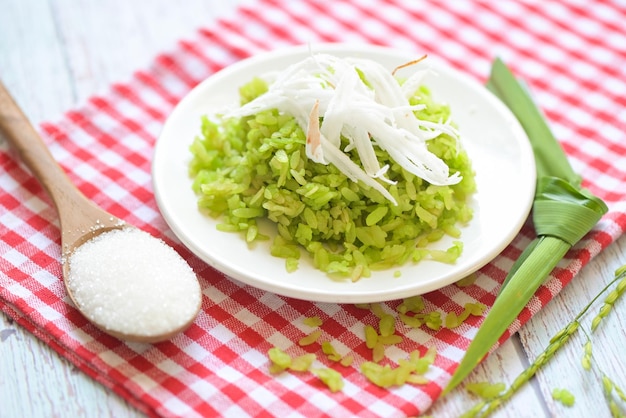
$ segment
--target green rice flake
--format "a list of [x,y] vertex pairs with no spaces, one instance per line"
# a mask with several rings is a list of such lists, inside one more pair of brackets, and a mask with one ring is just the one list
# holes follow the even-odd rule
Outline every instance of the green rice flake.
[[566,389],[556,388],[552,390],[552,398],[560,402],[565,406],[570,407],[574,405],[575,401],[575,396],[571,392]]
[[411,352],[410,358],[413,363],[415,367],[415,373],[422,374],[426,373],[431,365],[434,364],[436,358],[437,352],[435,346],[430,346],[422,357],[418,350]]
[[298,372],[302,372],[309,371],[313,363],[316,359],[316,355],[312,353],[307,353],[294,358],[293,358],[290,365],[289,370]]
[[268,350],[268,356],[270,360],[269,369],[270,373],[274,374],[278,374],[288,370],[296,372],[300,372],[309,371],[313,363],[316,359],[316,355],[312,353],[307,353],[293,358],[288,354],[279,348],[277,347],[273,347]]
[[442,320],[440,312],[436,311],[433,311],[424,316],[424,321],[427,327],[435,331],[437,331],[441,328],[443,320]]
[[366,361],[361,364],[361,372],[369,381],[378,386],[384,388],[388,388],[394,386],[403,384],[402,380],[402,376],[399,376],[397,369],[393,368],[389,365],[383,365],[373,362]]
[[336,350],[334,346],[328,341],[324,341],[321,346],[322,348],[323,353],[326,355],[329,360],[337,362],[341,360],[341,356]]
[[403,340],[402,336],[401,336],[397,334],[392,334],[390,335],[380,335],[378,338],[378,342],[384,345],[392,345],[401,343]]
[[[390,182],[382,184],[396,200],[396,205],[376,190],[362,183],[352,181],[332,164],[324,165],[308,159],[305,151],[306,135],[293,116],[273,110],[261,111],[255,115],[239,118],[222,118],[218,115],[202,117],[200,132],[190,147],[192,158],[188,167],[199,210],[219,220],[217,230],[241,234],[249,244],[269,238],[259,232],[259,221],[267,219],[275,225],[276,233],[270,245],[272,256],[285,258],[287,271],[296,270],[302,253],[308,253],[313,260],[314,266],[330,275],[355,280],[369,276],[372,270],[388,269],[429,258],[446,263],[454,263],[461,253],[462,245],[459,240],[446,250],[429,250],[428,245],[448,234],[457,239],[460,234],[459,225],[465,224],[473,217],[468,199],[476,190],[473,170],[468,155],[456,139],[443,133],[427,142],[428,149],[447,164],[451,174],[458,173],[463,177],[460,182],[447,186],[436,186],[406,171],[373,142],[380,166],[389,165],[386,175]],[[416,111],[421,119],[435,121],[450,120],[450,110],[446,105],[435,103],[426,88],[421,88],[411,100],[412,104],[426,104],[425,109]],[[268,85],[258,77],[240,87],[240,102],[246,103],[267,91]],[[356,150],[345,151],[354,163],[361,164]],[[349,145],[343,137],[342,149]]]
[[323,323],[322,319],[318,316],[311,316],[313,317],[308,317],[304,318],[303,323],[308,326],[311,327],[318,327],[322,325]]
[[298,258],[290,257],[288,257],[285,261],[286,270],[290,273],[294,272],[298,269],[299,263],[299,262]]
[[481,316],[486,308],[486,305],[479,303],[466,303],[464,306],[464,310],[459,314],[453,311],[450,312],[446,315],[445,322],[446,327],[450,329],[460,326],[470,316]]
[[455,328],[462,324],[462,320],[453,310],[446,315],[445,322],[445,324],[446,328],[450,329]]
[[421,295],[411,296],[413,297],[404,298],[402,301],[397,307],[396,310],[400,313],[405,314],[408,312],[417,313],[421,313],[424,309],[425,306],[424,301]]
[[421,316],[414,316],[403,314],[399,314],[399,317],[403,324],[404,324],[408,327],[413,328],[417,328],[421,327],[424,323],[424,321]]
[[457,281],[455,284],[459,287],[463,288],[471,286],[475,283],[477,279],[477,273],[473,273]]
[[388,314],[384,314],[379,320],[379,331],[381,336],[389,336],[394,334],[396,329],[395,326],[395,316]]
[[281,372],[287,369],[291,366],[292,362],[291,356],[280,349],[281,348],[273,347],[268,350],[268,356],[270,360],[270,364],[269,369],[272,374],[276,374]]
[[381,341],[377,341],[372,350],[372,360],[374,363],[378,363],[382,361],[385,357],[385,346]]
[[354,361],[354,356],[350,354],[347,355],[341,358],[340,363],[341,365],[345,367],[349,367]]
[[319,329],[318,329],[301,338],[298,343],[301,346],[307,346],[313,344],[318,340],[322,333],[323,332]]
[[470,382],[465,387],[467,391],[480,397],[486,400],[492,399],[496,397],[502,393],[506,388],[506,384],[499,382],[500,383],[478,382]]
[[371,303],[370,305],[370,309],[373,314],[378,318],[380,319],[385,315],[387,315],[381,303]]
[[366,218],[366,224],[367,226],[371,226],[376,224],[381,221],[388,212],[389,211],[389,207],[385,206],[378,206],[378,207],[369,213]]
[[370,349],[373,349],[376,345],[378,341],[378,334],[376,330],[373,326],[369,325],[364,326],[365,339],[366,347]]
[[320,368],[316,369],[311,369],[311,373],[312,373],[316,376],[329,388],[332,393],[337,392],[343,389],[344,383],[343,378],[341,374],[335,370],[330,368]]
[[381,364],[375,361],[366,361],[361,364],[361,372],[369,381],[378,386],[384,388],[403,385],[407,383],[418,384],[426,384],[428,381],[423,375],[427,372],[429,367],[433,364],[436,353],[435,349],[430,349],[421,357],[418,351],[412,351],[408,359],[400,359],[395,367],[388,364]]

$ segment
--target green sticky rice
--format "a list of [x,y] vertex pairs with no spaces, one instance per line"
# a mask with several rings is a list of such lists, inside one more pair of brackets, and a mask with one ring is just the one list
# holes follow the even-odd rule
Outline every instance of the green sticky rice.
[[[316,267],[332,276],[345,277],[354,280],[371,275],[371,271],[391,268],[424,259],[453,263],[462,252],[462,243],[458,240],[447,250],[430,250],[429,245],[446,235],[460,238],[460,226],[472,219],[472,210],[467,202],[476,189],[473,170],[468,155],[455,138],[442,134],[428,142],[429,150],[447,163],[451,174],[460,172],[462,179],[459,183],[448,186],[433,185],[408,172],[390,158],[387,152],[375,147],[379,164],[390,166],[386,176],[396,184],[383,184],[397,201],[396,205],[368,186],[350,180],[332,164],[324,165],[308,159],[305,152],[306,135],[292,116],[271,109],[249,117],[224,119],[204,116],[201,122],[201,133],[189,148],[193,156],[189,169],[200,210],[219,220],[218,230],[239,233],[248,242],[271,239],[271,254],[285,259],[288,271],[295,271],[303,251],[309,253]],[[447,105],[434,102],[427,87],[421,87],[411,100],[411,104],[425,104],[426,108],[417,112],[419,118],[437,122],[450,119],[450,110]],[[268,90],[264,80],[256,78],[240,88],[241,103],[245,103]],[[271,238],[261,233],[258,226],[261,219],[269,219],[276,228],[275,237]],[[348,153],[357,164],[362,165],[355,150]]]

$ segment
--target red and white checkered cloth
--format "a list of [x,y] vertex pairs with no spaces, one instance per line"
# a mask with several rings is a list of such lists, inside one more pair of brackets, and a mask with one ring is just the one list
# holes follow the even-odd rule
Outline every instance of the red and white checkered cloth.
[[[43,190],[4,144],[0,146],[0,308],[90,376],[120,394],[138,408],[152,416],[391,416],[416,415],[428,409],[444,387],[483,318],[471,318],[457,329],[400,329],[405,341],[386,353],[390,358],[404,358],[415,348],[435,346],[439,354],[428,375],[431,384],[384,389],[369,384],[359,371],[359,364],[371,357],[364,341],[363,327],[378,320],[371,312],[348,305],[313,303],[290,299],[243,285],[209,268],[178,243],[157,210],[151,186],[150,165],[155,138],[172,107],[196,84],[223,67],[255,53],[288,45],[320,41],[382,44],[439,57],[484,82],[494,57],[501,56],[531,87],[577,172],[584,176],[584,185],[607,202],[611,210],[591,233],[570,252],[509,331],[514,332],[556,295],[590,259],[626,231],[626,37],[623,28],[626,15],[623,1],[478,1],[472,2],[352,0],[261,0],[241,7],[234,15],[202,30],[173,51],[157,57],[151,67],[137,72],[130,82],[115,85],[103,96],[95,97],[57,122],[41,124],[40,129],[52,152],[81,190],[106,210],[166,240],[182,253],[199,275],[205,295],[201,315],[186,333],[159,345],[127,344],[96,331],[69,302],[61,280],[58,216]],[[342,392],[332,393],[310,374],[269,375],[267,350],[275,345],[294,355],[319,349],[298,347],[297,341],[309,331],[301,319],[315,314],[323,318],[323,339],[330,340],[341,353],[355,353],[355,363],[349,367],[335,366],[347,382]],[[426,295],[427,309],[448,312],[474,300],[490,306],[509,267],[534,235],[530,223],[501,255],[481,270],[474,285],[464,288],[452,285]],[[383,304],[390,312],[398,302]]]

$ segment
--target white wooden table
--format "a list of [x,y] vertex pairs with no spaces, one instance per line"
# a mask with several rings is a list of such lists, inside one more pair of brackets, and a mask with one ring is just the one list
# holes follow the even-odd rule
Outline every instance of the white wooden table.
[[[123,81],[135,70],[146,66],[156,53],[172,48],[177,40],[192,36],[196,28],[229,11],[242,1],[206,0],[107,0],[0,0],[0,77],[34,124],[44,120],[53,121],[64,111],[77,105],[115,81]],[[82,373],[33,336],[1,314],[0,319],[0,418],[43,417],[136,417],[141,415],[123,400]],[[483,363],[470,378],[477,381],[510,382],[544,349],[550,338],[564,325],[611,279],[616,268],[626,263],[626,237],[622,237],[588,265],[580,275],[529,323]],[[551,362],[502,409],[495,413],[495,417],[517,417],[567,416],[571,417],[610,416],[603,399],[599,371],[585,372],[580,365],[584,336],[579,332]],[[623,352],[626,324],[626,303],[621,301],[610,319],[594,337],[594,359],[621,387],[626,387],[626,369]],[[458,416],[478,401],[461,388],[438,401],[429,413],[436,417]],[[553,388],[566,388],[576,395],[576,405],[568,409],[551,399]],[[588,325],[591,317],[586,317],[583,323]]]

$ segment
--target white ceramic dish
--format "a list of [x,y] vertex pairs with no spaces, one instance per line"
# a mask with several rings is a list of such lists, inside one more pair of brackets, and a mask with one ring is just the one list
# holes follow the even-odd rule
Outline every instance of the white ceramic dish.
[[[250,248],[240,235],[216,231],[217,221],[204,216],[198,211],[188,172],[188,163],[191,157],[188,147],[199,131],[201,115],[213,113],[227,104],[235,104],[238,97],[238,87],[255,75],[283,68],[304,58],[310,50],[344,56],[358,56],[378,61],[391,68],[416,58],[413,53],[366,45],[323,44],[288,48],[252,57],[228,67],[201,83],[180,102],[166,122],[156,145],[153,162],[153,182],[157,203],[166,221],[179,239],[195,254],[210,265],[231,277],[253,286],[285,296],[314,301],[342,303],[361,303],[391,300],[428,292],[450,284],[481,268],[500,253],[518,233],[530,212],[536,181],[534,157],[527,136],[510,111],[478,82],[430,57],[425,62],[438,73],[425,79],[436,99],[450,104],[453,119],[459,128],[476,172],[478,190],[471,203],[476,214],[470,224],[462,229],[463,253],[454,265],[428,261],[402,266],[400,277],[394,277],[395,269],[377,272],[356,282],[332,280],[323,273],[313,268],[308,258],[302,258],[298,271],[288,274],[283,259],[272,257],[266,244],[261,243]],[[435,244],[434,248],[446,248],[453,241],[447,238]]]

